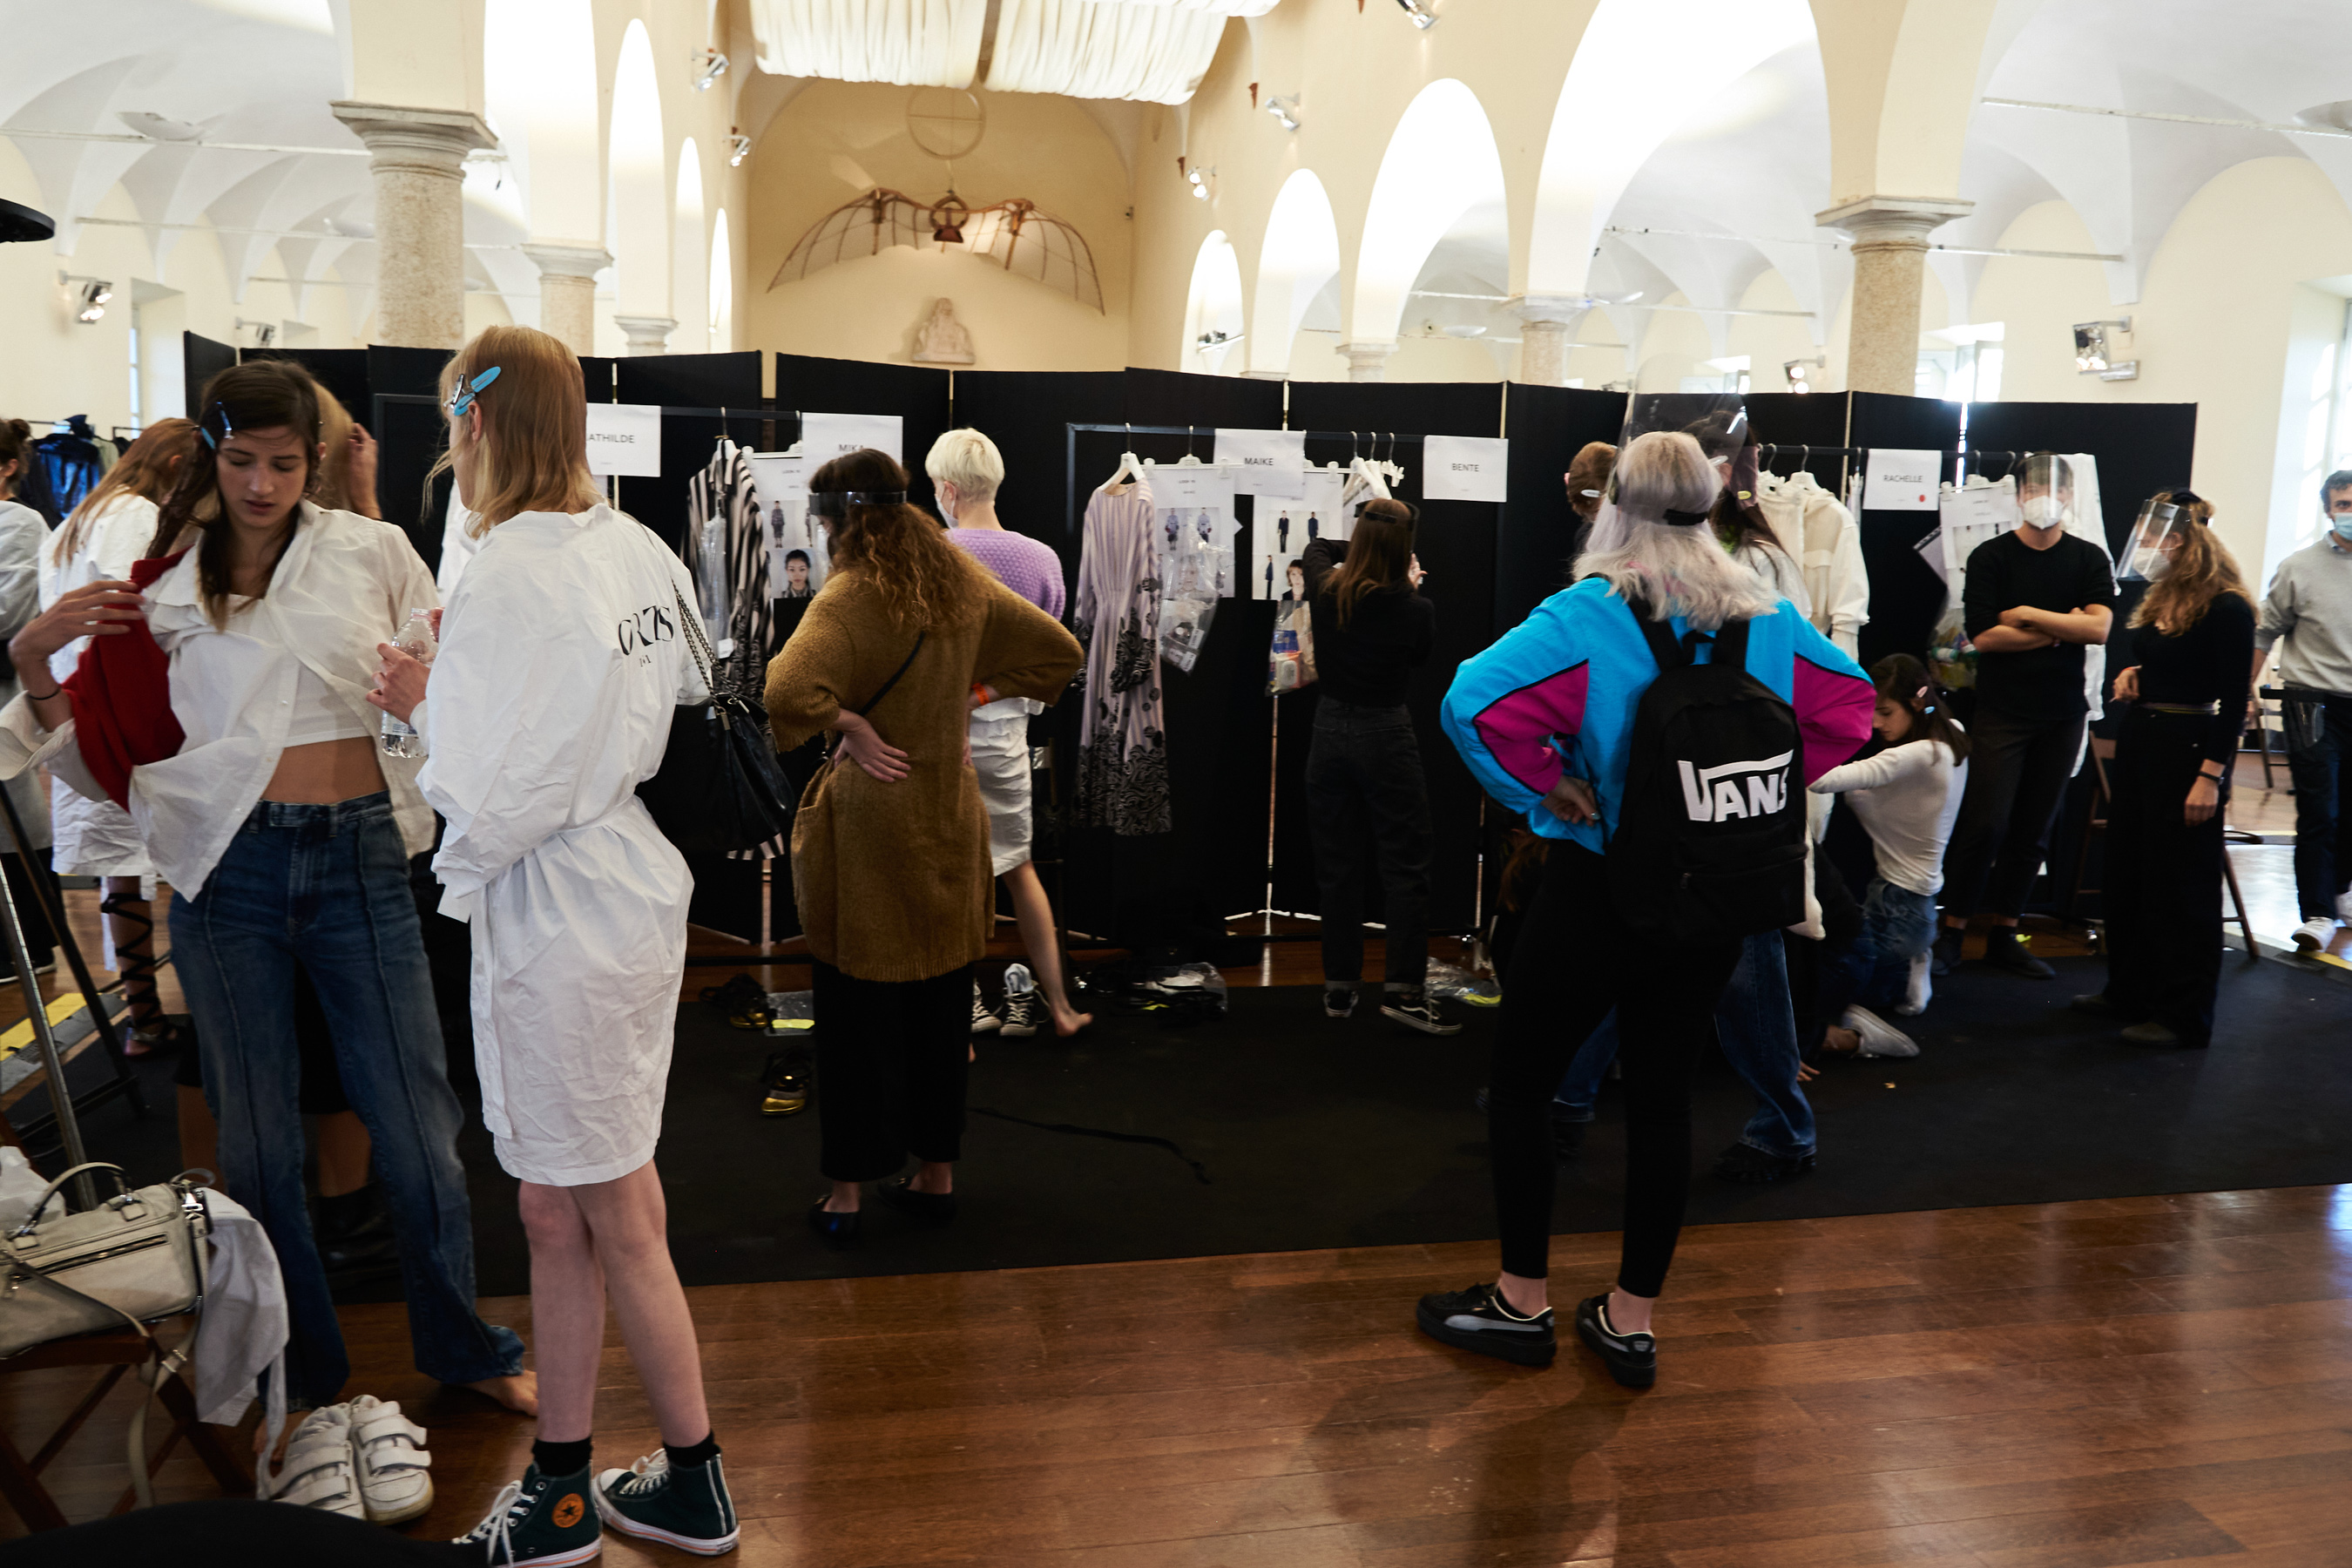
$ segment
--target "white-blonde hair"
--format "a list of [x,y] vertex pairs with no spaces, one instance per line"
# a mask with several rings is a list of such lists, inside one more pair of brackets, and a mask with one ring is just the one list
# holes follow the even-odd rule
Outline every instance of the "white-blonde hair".
[[1004,465],[997,446],[984,434],[969,426],[946,431],[935,441],[925,458],[925,468],[935,486],[942,483],[954,485],[961,499],[977,503],[992,499],[1004,479]]
[[[1636,437],[1620,452],[1588,552],[1578,563],[1582,574],[1605,577],[1623,598],[1644,600],[1660,621],[1679,614],[1698,629],[1712,631],[1728,621],[1774,614],[1780,598],[1763,580],[1722,548],[1706,518],[1723,485],[1722,476],[1695,437],[1680,432],[1649,432]],[[1668,511],[1701,515],[1691,522],[1670,522]]]

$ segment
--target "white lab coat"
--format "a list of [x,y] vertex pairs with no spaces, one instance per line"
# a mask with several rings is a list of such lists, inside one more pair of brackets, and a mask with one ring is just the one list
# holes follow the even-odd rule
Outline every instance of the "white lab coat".
[[[44,612],[68,593],[100,579],[127,580],[132,563],[146,554],[158,526],[159,510],[155,502],[127,493],[118,495],[89,521],[77,551],[70,559],[58,558],[65,530],[54,531],[42,548],[39,565],[39,599]],[[153,867],[129,813],[110,800],[89,800],[60,778],[51,778],[50,794],[54,832],[53,869],[60,876],[105,876],[152,878]],[[50,674],[58,683],[73,675],[90,638],[75,638],[50,658]]]
[[695,604],[685,565],[648,530],[603,504],[584,513],[526,512],[498,525],[483,541],[448,604],[426,700],[412,719],[430,752],[419,784],[448,825],[435,867],[446,889],[441,911],[472,924],[472,1012],[485,1118],[502,1167],[520,1179],[556,1186],[617,1180],[648,1162],[657,1141],[684,959],[691,875],[634,792],[661,766],[675,707],[708,697],[679,623],[678,596]]

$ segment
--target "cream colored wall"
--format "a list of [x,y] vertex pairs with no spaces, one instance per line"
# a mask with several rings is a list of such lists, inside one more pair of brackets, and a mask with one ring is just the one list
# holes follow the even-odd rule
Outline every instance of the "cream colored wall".
[[[1732,317],[1728,321],[1727,353],[1751,357],[1751,390],[1776,393],[1790,390],[1784,366],[1790,361],[1826,357],[1822,347],[1814,343],[1808,321],[1793,317]],[[1741,309],[1761,310],[1791,310],[1802,308],[1783,277],[1775,270],[1760,274],[1739,297]],[[1825,367],[1810,367],[1809,383],[1817,392],[1831,389]]]
[[[1090,247],[1102,286],[1104,311],[971,255],[904,247],[838,262],[807,278],[768,287],[796,242],[812,225],[875,184],[928,203],[946,189],[948,169],[915,145],[904,128],[908,88],[818,81],[799,94],[775,117],[750,161],[749,226],[738,248],[747,254],[749,285],[739,289],[735,313],[748,346],[800,354],[908,363],[916,327],[940,297],[950,298],[972,339],[978,369],[1114,370],[1127,363],[1132,240],[1126,174],[1116,147],[1075,101],[1034,95],[985,94],[990,123],[980,147],[953,170],[957,195],[976,208],[1017,196],[1075,226]],[[1193,258],[1190,249],[1180,261],[1186,282]],[[1175,300],[1181,314],[1186,283],[1178,282]]]

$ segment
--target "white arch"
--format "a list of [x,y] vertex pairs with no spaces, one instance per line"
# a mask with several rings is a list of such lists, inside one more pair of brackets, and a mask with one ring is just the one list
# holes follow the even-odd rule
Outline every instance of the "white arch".
[[530,236],[535,239],[588,247],[603,234],[603,167],[598,138],[599,96],[591,0],[488,0],[484,21],[484,87],[486,101],[516,181],[523,188]]
[[712,353],[731,353],[736,348],[732,319],[733,291],[732,260],[727,212],[722,206],[714,214],[709,280],[709,346]]
[[678,324],[671,339],[674,353],[702,353],[710,351],[708,268],[702,175],[696,140],[689,136],[683,142],[678,157],[674,226],[673,306]]
[[1724,89],[1770,57],[1812,36],[1813,20],[1806,0],[1685,0],[1670,7],[1641,0],[1600,0],[1570,64],[1547,139],[1530,231],[1526,291],[1531,295],[1583,295],[1589,290],[1591,256],[1615,205],[1640,167],[1680,125]]
[[1501,160],[1486,114],[1475,93],[1458,79],[1442,79],[1420,91],[1396,125],[1374,182],[1360,252],[1349,331],[1357,342],[1394,342],[1409,289],[1433,249],[1460,218],[1475,207],[1504,205],[1505,184]]
[[[1213,374],[1224,374],[1232,353],[1229,340],[1242,336],[1244,331],[1244,306],[1237,252],[1223,230],[1213,230],[1202,240],[1192,272],[1178,363],[1181,369]],[[1202,349],[1202,336],[1221,333],[1229,342]]]
[[1250,369],[1280,373],[1287,370],[1295,338],[1312,302],[1339,269],[1341,261],[1336,219],[1326,188],[1311,170],[1294,171],[1278,192],[1268,216],[1258,268],[1253,317],[1258,329],[1249,341],[1245,359]]
[[669,279],[671,216],[667,200],[659,85],[648,35],[643,20],[632,20],[623,38],[613,91],[609,147],[612,202],[607,223],[616,260],[617,316],[666,317],[671,315]]

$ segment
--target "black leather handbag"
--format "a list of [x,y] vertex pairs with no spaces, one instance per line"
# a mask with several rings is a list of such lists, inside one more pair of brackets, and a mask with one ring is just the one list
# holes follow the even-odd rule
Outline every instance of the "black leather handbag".
[[677,609],[692,655],[712,696],[709,702],[676,708],[661,767],[636,788],[657,826],[683,855],[713,856],[747,851],[772,843],[777,853],[786,850],[798,795],[777,758],[765,711],[738,695],[716,689],[715,663],[698,614],[679,596]]

